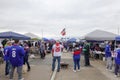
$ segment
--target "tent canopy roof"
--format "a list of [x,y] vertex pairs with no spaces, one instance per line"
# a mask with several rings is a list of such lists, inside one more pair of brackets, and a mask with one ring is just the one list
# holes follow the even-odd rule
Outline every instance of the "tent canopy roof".
[[75,38],[71,38],[66,42],[76,42],[77,39]]
[[118,35],[116,34],[105,31],[99,30],[95,30],[95,31],[88,33],[85,37],[86,40],[100,40],[98,41],[105,40],[115,40],[115,37]]
[[0,38],[3,38],[14,39],[27,40],[32,39],[30,37],[17,33],[10,31],[6,32],[1,32],[0,34]]
[[116,41],[120,41],[120,36],[116,36],[115,39]]
[[40,37],[32,33],[26,33],[23,35],[25,35],[32,38],[38,38]]

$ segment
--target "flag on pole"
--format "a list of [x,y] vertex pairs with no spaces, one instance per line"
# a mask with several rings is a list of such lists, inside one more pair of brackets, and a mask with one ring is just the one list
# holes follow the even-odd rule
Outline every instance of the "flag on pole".
[[66,35],[65,27],[61,32],[62,37],[63,36]]

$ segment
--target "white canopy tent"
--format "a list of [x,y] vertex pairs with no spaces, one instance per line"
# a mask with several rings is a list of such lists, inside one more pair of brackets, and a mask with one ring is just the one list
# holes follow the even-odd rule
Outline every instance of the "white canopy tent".
[[86,35],[85,35],[84,39],[87,40],[93,40],[97,41],[108,40],[115,40],[115,37],[118,35],[110,32],[100,30],[96,30],[92,32],[91,32]]
[[32,39],[35,38],[40,38],[40,37],[32,33],[25,33],[24,35],[31,37]]

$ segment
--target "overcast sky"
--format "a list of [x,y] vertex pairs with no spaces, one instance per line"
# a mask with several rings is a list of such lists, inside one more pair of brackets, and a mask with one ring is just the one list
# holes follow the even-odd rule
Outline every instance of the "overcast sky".
[[43,32],[43,36],[47,37],[51,37],[60,36],[60,33],[63,28],[66,28],[67,35],[65,36],[82,36],[96,29],[106,30],[107,31],[112,32],[117,34],[118,32],[118,28],[120,25],[120,0],[0,0],[0,32],[8,30],[10,31],[10,30],[24,34],[25,33],[30,32],[36,34],[41,37],[42,35],[42,30]]

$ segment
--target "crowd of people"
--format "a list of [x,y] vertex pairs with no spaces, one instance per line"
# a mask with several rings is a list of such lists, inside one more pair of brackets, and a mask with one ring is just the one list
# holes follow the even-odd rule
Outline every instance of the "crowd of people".
[[14,42],[12,42],[8,40],[4,46],[3,44],[3,57],[5,61],[5,75],[10,77],[8,78],[11,80],[13,80],[13,76],[14,74],[15,68],[17,68],[18,78],[18,80],[23,80],[24,78],[22,76],[22,66],[26,64],[27,64],[27,71],[30,71],[31,68],[29,62],[28,63],[29,49],[30,49],[27,42],[25,42],[21,45],[19,41],[20,40],[15,39],[17,40],[14,40]]
[[19,40],[14,40],[14,42],[8,41],[7,40],[5,45],[3,45],[3,57],[6,63],[5,64],[5,75],[8,76],[9,74],[9,79],[12,80],[13,80],[13,77],[15,68],[17,68],[18,78],[18,80],[23,80],[22,75],[22,67],[24,63],[27,63],[28,69],[28,71],[30,71],[30,67],[27,57],[28,59],[27,54],[28,56],[28,52],[29,46],[28,48],[26,44],[25,44],[22,46],[19,45]]
[[[27,71],[29,72],[31,69],[28,59],[29,59],[30,49],[33,46],[38,48],[40,54],[40,58],[44,60],[47,52],[52,53],[52,58],[53,56],[52,63],[52,71],[56,70],[55,69],[55,65],[56,59],[58,64],[57,68],[57,72],[61,71],[60,70],[60,67],[61,57],[63,49],[64,49],[69,52],[72,52],[73,56],[73,72],[80,71],[80,64],[81,54],[85,55],[84,56],[84,66],[91,66],[90,62],[91,52],[91,51],[96,50],[102,50],[100,51],[105,52],[106,64],[106,69],[110,71],[112,71],[114,65],[114,73],[116,77],[118,76],[120,69],[120,45],[118,45],[118,47],[114,49],[112,45],[112,42],[110,41],[104,45],[105,46],[100,48],[102,49],[100,49],[98,44],[95,44],[94,47],[90,45],[87,41],[84,41],[84,43],[76,42],[72,43],[56,41],[51,43],[51,42],[38,41],[34,43],[32,43],[28,41],[23,41],[23,43],[20,43],[19,40],[14,40],[14,42],[8,41],[7,40],[5,45],[3,45],[3,51],[1,47],[0,48],[0,54],[1,58],[3,56],[6,63],[5,68],[5,76],[10,75],[10,80],[13,80],[13,77],[15,68],[17,68],[18,78],[18,80],[23,80],[24,78],[22,76],[22,66],[26,64],[27,64]],[[97,58],[96,55],[95,57]]]
[[113,66],[114,68],[115,77],[119,76],[120,72],[120,46],[119,44],[115,50],[114,48],[114,52],[111,48],[112,42],[109,41],[105,48],[105,52],[106,62],[106,70],[112,71]]
[[[68,51],[74,52],[73,53],[73,59],[74,67],[73,71],[76,72],[76,69],[77,67],[79,72],[80,68],[80,56],[82,52],[84,56],[84,66],[91,66],[90,61],[91,54],[92,56],[93,54],[95,59],[99,59],[99,57],[101,54],[103,59],[105,56],[106,62],[106,70],[108,70],[114,72],[116,78],[117,77],[120,75],[120,44],[119,44],[116,46],[114,46],[114,42],[112,41],[106,41],[103,43],[104,42],[100,43],[96,43],[96,41],[94,45],[94,41],[92,46],[91,43],[91,42],[84,41],[84,44],[81,44],[77,42],[77,43],[72,44],[72,46],[68,46]],[[93,51],[97,51],[101,52],[99,54],[91,52]]]
[[17,68],[18,78],[18,80],[24,80],[24,78],[22,76],[23,69],[24,65],[27,65],[27,71],[29,72],[31,69],[30,64],[28,58],[29,60],[29,55],[33,54],[34,56],[34,54],[31,50],[32,47],[34,47],[34,51],[36,47],[39,50],[35,53],[39,53],[38,56],[39,54],[41,59],[45,59],[46,53],[48,52],[49,54],[52,50],[52,47],[55,42],[51,42],[37,41],[21,41],[16,39],[11,41],[10,40],[6,40],[6,39],[2,41],[2,46],[0,46],[0,62],[2,61],[4,62],[5,60],[5,76],[9,76],[9,79],[12,80],[13,80],[13,77],[15,68]]
[[[101,45],[101,42],[99,45],[98,43],[93,45],[91,45],[85,42],[84,47],[83,45],[83,50],[85,58],[85,66],[88,65],[90,65],[89,61],[89,57],[91,57],[91,55],[95,54],[94,55],[95,59],[99,59],[99,56],[102,55],[102,58],[105,57],[106,63],[106,70],[108,70],[114,72],[116,78],[117,77],[120,75],[120,44],[119,44],[116,46],[114,46],[113,41],[105,41],[105,43]],[[100,51],[100,53],[98,54],[92,52],[95,51]],[[87,48],[87,52],[86,50]],[[89,54],[86,54],[87,53]]]

